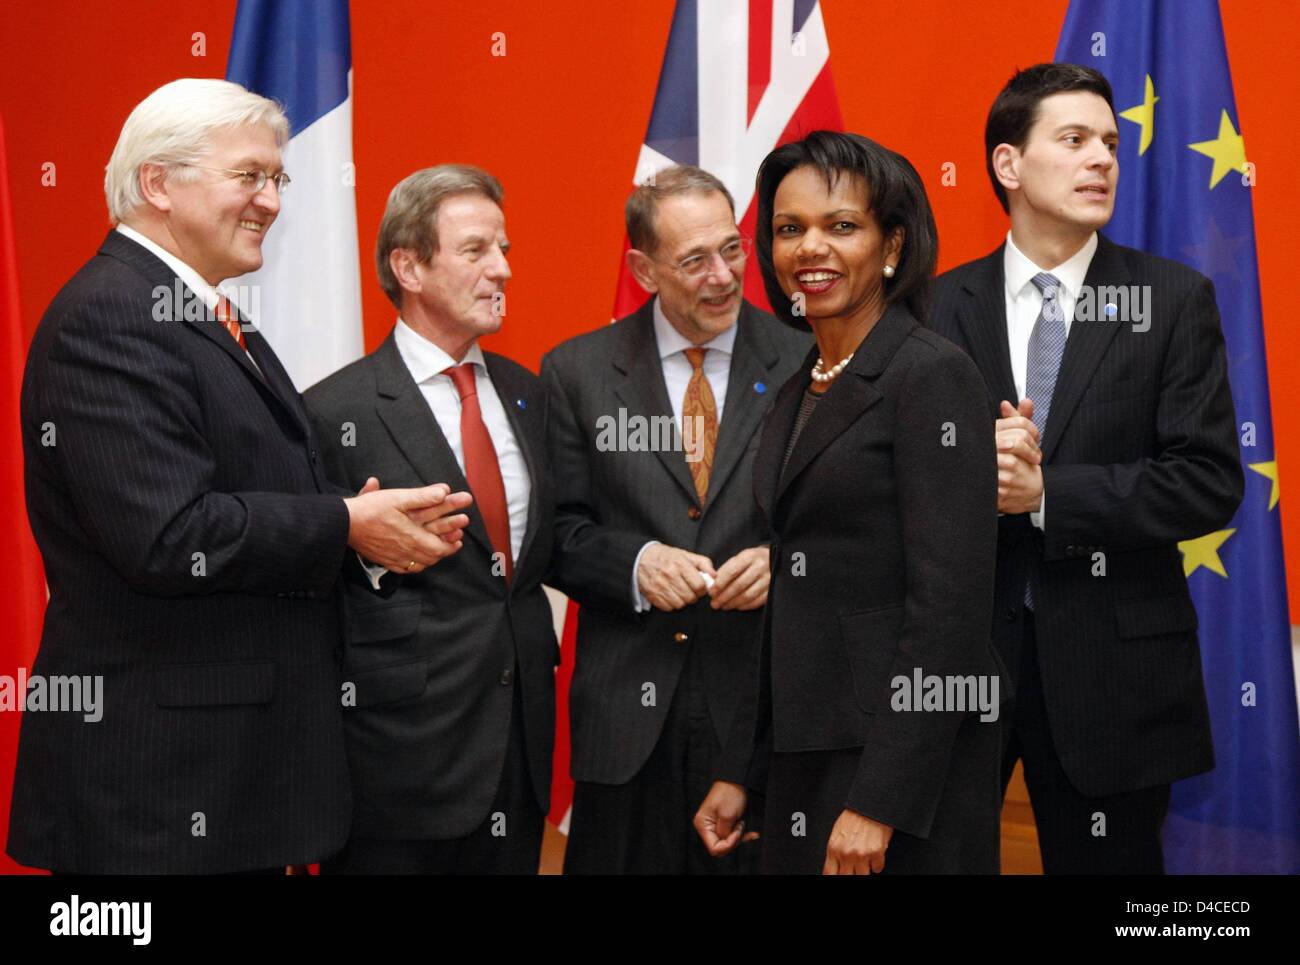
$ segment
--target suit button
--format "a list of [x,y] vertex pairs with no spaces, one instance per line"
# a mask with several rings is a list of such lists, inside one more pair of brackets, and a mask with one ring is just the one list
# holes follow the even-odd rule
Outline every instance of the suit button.
[[1015,606],[1009,606],[1006,612],[1006,617],[1007,621],[1013,621],[1016,619],[1018,611]]
[[499,675],[499,683],[503,686],[508,686],[512,683],[513,677],[513,669],[506,669]]
[[679,631],[673,634],[673,639],[675,643],[682,644],[689,641],[689,634]]
[[696,506],[691,506],[688,510],[687,514],[689,519],[694,520],[698,520],[702,514],[701,510]]
[[310,457],[313,462],[317,462],[318,456],[317,451],[313,448],[310,452]]

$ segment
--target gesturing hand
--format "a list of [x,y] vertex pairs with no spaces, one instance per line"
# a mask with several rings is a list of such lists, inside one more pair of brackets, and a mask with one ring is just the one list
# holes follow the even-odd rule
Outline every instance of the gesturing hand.
[[350,516],[348,544],[364,558],[399,573],[416,573],[459,550],[463,544],[463,531],[468,525],[468,517],[460,512],[472,503],[471,495],[465,492],[451,493],[448,486],[441,483],[416,489],[380,490],[378,481],[371,476],[356,497],[344,499]]
[[823,871],[823,875],[864,875],[883,872],[885,865],[885,855],[894,831],[890,826],[880,823],[851,810],[845,809],[836,821],[829,839]]
[[708,587],[700,572],[707,573],[711,579],[718,576],[709,558],[679,548],[656,544],[649,547],[642,553],[637,573],[637,584],[640,591],[656,609],[667,611],[677,610],[695,602],[707,592]]

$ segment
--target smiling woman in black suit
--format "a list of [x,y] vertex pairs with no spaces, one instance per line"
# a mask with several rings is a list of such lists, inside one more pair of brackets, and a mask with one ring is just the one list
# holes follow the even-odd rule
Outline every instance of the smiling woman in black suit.
[[999,803],[998,668],[990,643],[996,536],[996,464],[989,401],[976,365],[949,342],[920,327],[937,252],[936,229],[923,186],[908,160],[858,135],[818,131],[769,155],[759,171],[757,249],[768,296],[779,319],[814,332],[818,346],[776,398],[755,461],[755,495],[771,527],[771,583],[763,628],[760,680],[736,720],[722,768],[695,821],[709,850],[720,854],[757,835],[743,823],[750,793],[766,797],[762,868],[775,873],[998,872]]

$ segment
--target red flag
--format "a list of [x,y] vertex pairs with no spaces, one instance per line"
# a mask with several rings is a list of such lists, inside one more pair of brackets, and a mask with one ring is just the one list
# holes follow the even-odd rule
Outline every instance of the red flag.
[[[0,637],[0,675],[16,680],[19,666],[30,670],[37,648],[47,596],[42,563],[29,527],[25,503],[19,399],[27,341],[21,319],[11,200],[9,191],[3,122],[0,118],[0,516],[6,523],[0,527],[0,611],[6,615]],[[0,711],[0,843],[7,840],[11,796],[21,713]],[[0,873],[32,872],[0,853]],[[10,692],[19,705],[25,695],[15,694],[10,685]]]

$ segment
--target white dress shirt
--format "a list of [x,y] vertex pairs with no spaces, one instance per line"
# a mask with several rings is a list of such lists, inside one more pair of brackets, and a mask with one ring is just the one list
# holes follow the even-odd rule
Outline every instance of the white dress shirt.
[[[677,331],[663,312],[660,301],[656,295],[653,305],[654,332],[668,396],[672,406],[674,419],[680,432],[683,421],[683,407],[685,395],[694,369],[684,350],[697,347],[707,349],[702,364],[703,373],[710,386],[715,401],[719,428],[721,428],[737,325],[733,324],[725,331],[706,343],[696,346]],[[653,540],[643,545],[636,557],[632,572],[632,599],[636,613],[650,609],[650,603],[640,591],[637,578],[641,558],[647,548],[658,543]]]
[[[1067,340],[1072,324],[1074,307],[1098,244],[1095,231],[1075,255],[1054,268],[1048,269],[1038,266],[1016,246],[1009,231],[1004,251],[1005,294],[1008,341],[1013,378],[1018,397],[1024,398],[1027,380],[1028,344],[1043,304],[1043,295],[1031,280],[1041,272],[1049,272],[1059,280],[1057,299],[1062,309]],[[1030,514],[1032,525],[1044,529],[1046,495],[1044,491],[1039,510]]]
[[[527,525],[531,480],[524,455],[508,419],[504,406],[491,381],[480,346],[475,341],[461,362],[473,364],[481,415],[496,452],[505,491],[509,519],[512,562],[518,562]],[[399,318],[396,324],[394,338],[400,356],[420,390],[463,473],[465,466],[461,429],[461,399],[450,375],[444,374],[445,370],[458,364],[450,355],[415,331]],[[378,578],[386,571],[383,567],[367,565],[373,587],[379,589]]]
[[[184,284],[202,300],[209,313],[214,312],[219,298],[224,295],[238,310],[239,307],[233,298],[211,285],[195,270],[176,256],[139,232],[120,222],[115,230],[139,244],[163,261],[181,280]],[[260,368],[245,349],[246,355],[260,373]]]

